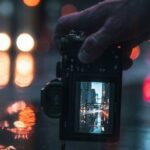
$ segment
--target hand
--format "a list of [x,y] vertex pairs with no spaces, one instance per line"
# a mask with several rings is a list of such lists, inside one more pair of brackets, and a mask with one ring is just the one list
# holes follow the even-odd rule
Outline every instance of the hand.
[[82,46],[78,55],[80,61],[84,63],[88,63],[93,61],[102,55],[102,53],[112,45],[123,45],[123,68],[125,69],[129,68],[132,64],[132,60],[130,58],[131,49],[139,44],[143,41],[148,39],[150,35],[150,23],[149,19],[150,8],[150,4],[149,0],[106,0],[99,3],[94,6],[82,11],[68,15],[60,18],[56,27],[55,34],[55,42],[59,41],[60,37],[66,34],[73,29],[75,30],[84,31],[87,36],[85,41]]

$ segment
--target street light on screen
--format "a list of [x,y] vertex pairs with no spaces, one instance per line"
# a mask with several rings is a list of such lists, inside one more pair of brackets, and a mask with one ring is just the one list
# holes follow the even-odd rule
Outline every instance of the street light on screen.
[[26,33],[22,33],[17,37],[16,44],[19,50],[24,52],[28,52],[32,51],[35,45],[35,43],[34,39],[30,34]]

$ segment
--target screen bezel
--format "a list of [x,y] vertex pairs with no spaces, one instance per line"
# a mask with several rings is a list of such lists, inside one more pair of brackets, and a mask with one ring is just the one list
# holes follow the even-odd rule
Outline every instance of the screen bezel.
[[[64,94],[65,102],[64,107],[64,111],[63,111],[60,123],[60,135],[61,139],[67,140],[71,140],[90,141],[117,141],[119,136],[120,122],[120,112],[121,84],[121,78],[117,77],[113,76],[115,77],[106,76],[98,74],[99,75],[87,74],[72,74],[70,77],[70,78],[69,82],[66,83],[66,87],[68,86],[72,88],[66,89],[67,92]],[[75,119],[76,119],[75,115],[74,115],[77,109],[78,108],[74,106],[79,106],[79,100],[77,103],[75,99],[76,95],[76,83],[81,81],[84,82],[108,82],[115,87],[111,87],[110,91],[112,98],[110,98],[109,112],[110,116],[110,120],[111,124],[110,123],[111,131],[113,131],[109,134],[98,134],[80,133],[75,131],[75,123],[76,123]]]

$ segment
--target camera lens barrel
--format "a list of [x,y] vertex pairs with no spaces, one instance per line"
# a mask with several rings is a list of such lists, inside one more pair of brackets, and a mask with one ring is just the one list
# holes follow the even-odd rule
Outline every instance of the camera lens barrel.
[[62,108],[62,97],[63,99],[62,92],[63,86],[61,80],[55,79],[50,82],[49,81],[43,89],[42,87],[41,94],[41,104],[43,108],[45,113],[46,113],[46,115],[52,118],[59,118],[61,114]]

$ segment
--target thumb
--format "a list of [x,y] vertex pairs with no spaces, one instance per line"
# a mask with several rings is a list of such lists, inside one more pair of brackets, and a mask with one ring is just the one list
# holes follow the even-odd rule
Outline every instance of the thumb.
[[105,26],[103,26],[100,30],[87,37],[82,46],[79,52],[78,56],[79,60],[83,63],[89,63],[93,61],[102,55],[104,51],[105,50],[111,45],[112,45],[114,39],[113,38],[112,33],[109,33],[110,30],[106,30]]

